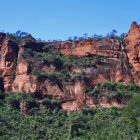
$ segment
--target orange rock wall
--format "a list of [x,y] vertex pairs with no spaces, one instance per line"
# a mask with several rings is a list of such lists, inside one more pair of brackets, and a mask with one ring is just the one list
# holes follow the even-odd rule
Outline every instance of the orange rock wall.
[[[117,39],[106,39],[108,38],[100,39],[90,39],[79,41],[71,41],[48,43],[40,43],[40,44],[29,42],[20,46],[19,46],[7,38],[6,34],[0,33],[0,55],[1,53],[0,62],[0,89],[6,91],[10,91],[19,92],[23,91],[40,92],[47,97],[55,98],[63,101],[62,108],[67,111],[78,110],[88,105],[92,107],[99,106],[105,107],[112,106],[123,106],[114,99],[110,100],[103,97],[98,102],[93,98],[88,97],[84,94],[87,88],[96,86],[98,83],[102,83],[106,81],[116,82],[120,82],[124,84],[133,83],[140,85],[140,29],[138,25],[134,22],[131,27],[125,39],[126,46],[123,46],[121,42]],[[27,62],[27,58],[24,57],[25,48],[30,48],[36,51],[42,51],[41,47],[45,45],[52,46],[60,50],[61,54],[65,56],[75,56],[79,57],[83,56],[85,57],[89,55],[97,55],[106,57],[106,59],[96,63],[96,67],[89,67],[83,69],[87,76],[88,82],[78,80],[73,83],[68,83],[64,85],[52,85],[48,79],[43,79],[40,81],[34,76],[29,73],[30,68]],[[52,72],[56,69],[52,66],[43,66],[42,68],[49,72]],[[14,67],[15,59],[17,59],[16,68]],[[76,68],[78,69],[73,69],[73,71],[80,71],[80,69]],[[15,72],[15,77],[12,76]]]
[[136,22],[133,22],[129,31],[126,37],[125,38],[126,46],[126,50],[129,61],[129,62],[132,66],[132,73],[134,80],[134,82],[138,84],[139,86],[140,84],[140,28],[137,24]]

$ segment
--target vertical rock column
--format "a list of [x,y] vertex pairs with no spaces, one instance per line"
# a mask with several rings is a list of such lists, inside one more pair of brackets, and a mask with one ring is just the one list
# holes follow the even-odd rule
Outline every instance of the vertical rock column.
[[140,85],[140,28],[137,24],[136,22],[133,22],[129,31],[126,37],[125,38],[126,46],[126,50],[130,65],[132,66],[132,74],[134,79],[134,83],[138,83],[136,84]]
[[18,48],[17,44],[13,43],[11,40],[5,39],[5,42],[4,40],[1,48],[1,55],[0,66],[1,76],[3,80],[3,83],[4,91],[8,91],[12,90],[13,75],[14,69],[14,61],[17,57],[18,53]]
[[35,76],[28,74],[28,69],[29,69],[26,58],[24,56],[25,51],[25,47],[24,46],[20,46],[19,49],[18,58],[16,72],[16,76],[13,82],[12,86],[12,90],[15,92],[23,92],[21,91],[30,92],[28,91],[32,92],[35,92],[36,90],[36,83]]

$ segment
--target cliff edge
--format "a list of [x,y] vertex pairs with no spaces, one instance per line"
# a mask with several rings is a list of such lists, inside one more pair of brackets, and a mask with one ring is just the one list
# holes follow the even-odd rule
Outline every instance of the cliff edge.
[[47,42],[43,43],[37,41],[30,36],[24,38],[14,37],[0,32],[0,89],[6,92],[10,91],[17,92],[37,92],[41,93],[45,97],[60,100],[62,101],[62,108],[67,111],[78,110],[86,106],[87,105],[92,107],[99,106],[103,107],[116,106],[121,106],[128,103],[124,99],[120,102],[113,98],[111,99],[102,95],[99,99],[88,96],[87,92],[92,88],[96,88],[98,84],[101,84],[106,81],[114,82],[118,82],[124,84],[135,83],[140,85],[140,28],[135,21],[133,22],[129,31],[124,40],[108,38],[90,38],[85,40],[57,42]]

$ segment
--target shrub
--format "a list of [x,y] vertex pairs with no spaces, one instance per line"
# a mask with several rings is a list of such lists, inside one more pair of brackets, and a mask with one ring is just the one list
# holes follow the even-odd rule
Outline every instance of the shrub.
[[89,91],[88,92],[87,94],[91,96],[96,96],[96,97],[101,95],[105,96],[114,97],[118,97],[116,98],[120,99],[126,96],[130,97],[135,95],[139,94],[140,90],[140,87],[138,85],[134,84],[130,84],[124,85],[120,83],[109,82],[106,82],[102,83],[103,84],[97,86],[97,88],[94,88]]
[[[74,140],[87,139],[114,139],[112,140],[119,139],[138,139],[140,136],[140,112],[140,104],[139,102],[140,98],[140,94],[133,97],[128,106],[124,108],[118,108],[114,107],[108,108],[85,108],[78,111],[73,111],[68,114],[64,111],[60,109],[61,102],[54,99],[50,100],[46,98],[42,100],[42,104],[46,106],[46,107],[39,106],[35,109],[32,103],[34,103],[33,98],[35,96],[30,93],[15,93],[10,92],[10,93],[5,95],[4,103],[0,105],[0,139],[53,139],[64,140],[69,138]],[[25,116],[18,110],[15,110],[9,106],[8,101],[9,97],[13,99],[17,99],[21,101],[25,101],[30,104],[32,109],[29,110]],[[102,85],[97,87],[97,88],[101,89]],[[132,85],[133,89],[135,89]]]
[[61,101],[53,99],[51,100],[51,104],[57,106],[61,104]]
[[47,106],[51,104],[51,101],[48,99],[46,98],[42,100],[42,105]]
[[13,108],[19,110],[20,109],[19,105],[20,107],[20,98],[17,93],[11,92],[10,92],[8,97],[6,98],[6,102],[7,104],[12,106]]
[[129,103],[128,107],[126,107],[126,111],[127,117],[131,118],[129,119],[134,119],[140,116],[140,95],[135,95],[137,96],[133,96]]
[[97,88],[95,88],[89,92],[88,93],[89,96],[93,96],[98,97],[101,93],[99,89]]
[[35,55],[35,51],[31,50],[33,49],[27,48],[25,50],[25,55],[30,55],[28,56],[33,57]]
[[53,53],[54,50],[54,46],[43,46],[43,50],[48,53]]
[[0,100],[6,99],[5,98],[5,94],[4,93],[0,91]]
[[42,76],[47,76],[47,72],[45,70],[41,70],[33,69],[32,72],[33,76],[34,75],[38,78]]
[[10,35],[12,34],[7,34],[7,39],[8,37],[11,41],[12,39],[12,43],[13,42],[16,44],[21,44],[23,41],[21,37]]
[[45,77],[49,79],[50,81],[51,82],[55,84],[55,83],[60,82],[65,82],[70,80],[70,76],[67,70],[62,70],[58,72],[46,72],[45,70],[41,70],[33,69],[32,74],[35,75],[39,80],[41,77]]
[[71,79],[72,81],[79,80],[85,80],[86,76],[86,74],[83,70],[82,72],[78,72],[72,75],[71,74]]
[[10,92],[10,94],[9,92],[6,98],[6,102],[9,106],[10,105],[15,109],[19,110],[20,108],[20,103],[24,101],[25,101],[26,105],[27,105],[27,109],[32,109],[30,108],[38,107],[38,104],[36,100],[32,97],[32,93],[28,92],[28,93],[23,92],[19,93]]
[[59,109],[61,108],[60,104],[61,106],[61,101],[53,99],[51,99],[51,100],[46,98],[42,100],[42,105],[47,107],[48,108],[53,109],[57,109],[55,108]]
[[32,109],[30,108],[38,107],[39,106],[36,100],[35,99],[30,97],[31,98],[27,98],[25,101],[27,106],[27,109]]

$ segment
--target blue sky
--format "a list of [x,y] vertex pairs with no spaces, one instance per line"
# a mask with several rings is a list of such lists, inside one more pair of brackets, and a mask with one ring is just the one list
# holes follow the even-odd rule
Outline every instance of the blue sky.
[[84,33],[88,33],[89,37],[95,33],[105,35],[113,29],[117,30],[119,34],[123,33],[127,33],[131,25],[132,21],[137,21],[138,24],[140,24],[140,0],[0,0],[0,30],[4,30],[4,31],[13,33],[20,29],[20,30],[31,33],[35,38],[41,38],[45,40],[62,39],[62,40],[66,39],[70,36],[83,36]]

